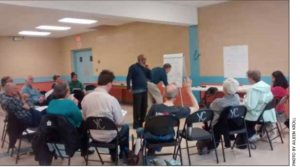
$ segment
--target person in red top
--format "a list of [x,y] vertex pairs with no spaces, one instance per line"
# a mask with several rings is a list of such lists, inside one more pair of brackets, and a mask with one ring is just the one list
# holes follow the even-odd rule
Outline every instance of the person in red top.
[[[289,94],[288,93],[286,89],[289,87],[287,79],[285,77],[281,71],[276,71],[272,73],[272,77],[273,87],[272,85],[271,92],[273,93],[274,97],[280,99],[285,96]],[[282,113],[284,110],[284,103],[276,108],[276,111]]]

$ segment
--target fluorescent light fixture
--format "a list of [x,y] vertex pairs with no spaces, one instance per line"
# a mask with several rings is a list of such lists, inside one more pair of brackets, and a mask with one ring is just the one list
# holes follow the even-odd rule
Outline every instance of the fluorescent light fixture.
[[98,22],[97,20],[91,20],[83,19],[69,18],[64,18],[58,21],[61,22],[69,23],[82,24],[92,24]]
[[67,30],[71,29],[71,27],[67,27],[57,26],[42,25],[35,28],[38,28],[36,29],[50,30],[59,30],[64,31],[62,30]]
[[17,33],[21,35],[25,35],[40,36],[47,36],[51,34],[50,32],[46,32],[32,31],[20,31],[22,32]]

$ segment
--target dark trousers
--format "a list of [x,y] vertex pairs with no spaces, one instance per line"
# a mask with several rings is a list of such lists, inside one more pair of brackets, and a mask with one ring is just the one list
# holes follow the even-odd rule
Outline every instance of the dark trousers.
[[89,140],[89,137],[87,131],[86,125],[84,121],[82,121],[80,127],[76,128],[78,133],[80,136],[81,141],[81,145],[80,150],[81,148],[81,154],[85,156],[87,154],[88,148],[87,144]]
[[[120,138],[118,140],[120,141],[121,139],[120,146],[120,154],[124,153],[122,152],[127,152],[128,154],[129,150],[129,126],[128,124],[124,124],[123,126],[122,124],[121,130],[119,132]],[[109,149],[110,154],[115,157],[116,149]],[[116,142],[117,138],[117,137],[110,142],[112,143]]]
[[30,126],[30,127],[34,128],[39,126],[41,119],[43,115],[46,115],[46,109],[42,111],[41,112],[34,109],[30,109],[30,111],[32,114],[32,122]]
[[249,138],[256,134],[255,125],[256,127],[257,122],[255,121],[246,121],[248,120],[245,121],[246,123],[248,135]]
[[134,123],[133,121],[133,126],[140,127],[141,127],[146,115],[147,109],[148,91],[144,91],[146,92],[138,93],[133,94],[133,117]]

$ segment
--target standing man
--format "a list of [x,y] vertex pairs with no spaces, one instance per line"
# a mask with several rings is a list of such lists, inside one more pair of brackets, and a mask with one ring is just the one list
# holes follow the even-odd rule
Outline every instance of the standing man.
[[164,83],[165,87],[168,85],[167,74],[171,71],[171,67],[172,67],[169,63],[165,63],[162,69],[162,67],[157,67],[152,69],[152,77],[151,81],[148,82],[148,108],[152,108],[151,107],[153,103],[152,101],[154,97],[156,104],[160,104],[163,103],[163,99],[160,91],[156,85],[162,81]]
[[[130,66],[127,77],[127,90],[133,94],[133,120],[134,118],[133,128],[136,129],[139,127],[141,127],[145,117],[147,110],[147,96],[148,98],[147,89],[147,81],[151,80],[151,71],[146,63],[146,58],[147,57],[142,54],[138,56],[138,62]],[[130,81],[132,81],[132,87],[130,87]]]

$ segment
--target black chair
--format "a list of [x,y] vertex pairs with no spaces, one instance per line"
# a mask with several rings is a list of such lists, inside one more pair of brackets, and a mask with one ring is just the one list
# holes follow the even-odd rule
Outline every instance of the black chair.
[[[229,135],[233,135],[237,134],[235,141],[231,148],[233,150],[234,146],[235,148],[236,143],[239,138],[241,134],[246,134],[246,144],[241,144],[236,146],[247,146],[249,154],[249,157],[251,157],[250,144],[249,144],[247,128],[245,121],[245,116],[247,112],[247,108],[244,106],[228,106],[230,107],[226,107],[222,112],[219,119],[219,123],[221,121],[226,121],[226,123],[229,123],[229,121],[236,122],[240,123],[240,124],[239,128],[233,130],[228,127],[229,133]],[[225,155],[224,149],[225,150],[223,143],[225,143],[224,142],[221,136],[221,143],[223,156],[224,162],[226,162]],[[227,126],[229,125],[227,124],[226,124]],[[223,136],[225,135],[223,134],[222,134]]]
[[85,88],[86,91],[92,91],[96,89],[96,86],[94,85],[87,85]]
[[[189,148],[197,147],[195,146],[189,147],[188,145],[188,141],[192,141],[201,140],[211,139],[213,141],[215,150],[216,159],[217,163],[219,163],[215,140],[214,135],[213,129],[211,127],[212,132],[211,133],[207,131],[197,127],[193,128],[192,124],[194,123],[198,123],[210,121],[210,128],[211,126],[212,121],[214,114],[215,113],[211,110],[207,109],[203,109],[201,110],[196,112],[187,117],[185,122],[184,129],[179,132],[181,137],[180,139],[180,143],[183,137],[186,141],[186,146],[189,163],[190,167],[191,165],[190,155],[193,155],[198,153],[190,154],[189,152]],[[184,149],[186,148],[181,148]]]
[[210,102],[208,100],[212,98],[212,100],[216,99],[216,97],[218,93],[218,89],[215,87],[210,87],[205,93],[203,99],[202,97],[200,104],[198,105],[202,108],[209,108],[210,104]]
[[168,141],[152,141],[144,139],[143,142],[144,159],[144,163],[147,163],[147,159],[148,157],[146,148],[147,149],[154,149],[158,147],[174,147],[174,153],[159,154],[155,154],[156,156],[173,155],[173,157],[176,161],[176,149],[177,145],[180,152],[180,159],[181,165],[183,165],[182,160],[182,154],[181,145],[179,139],[179,129],[180,123],[179,119],[172,115],[165,115],[161,116],[156,116],[152,117],[148,120],[146,122],[144,130],[144,133],[150,132],[151,134],[160,136],[161,130],[167,130],[171,128],[174,129],[174,127],[177,127],[177,130],[175,132],[175,140],[174,138]]
[[[262,126],[258,129],[257,134],[260,134],[264,131],[266,133],[268,141],[270,145],[272,152],[273,150],[272,141],[279,137],[280,137],[282,143],[284,143],[282,138],[280,130],[278,124],[278,122],[274,123],[276,124],[276,128],[275,128],[268,130],[267,131],[267,126],[272,124],[272,122],[265,122],[264,118],[263,117],[263,116],[265,112],[265,111],[269,110],[274,109],[274,112],[276,112],[274,108],[275,108],[276,100],[277,99],[274,99],[268,103],[261,114],[260,115],[257,121],[257,125],[258,124]],[[277,130],[279,134],[279,135],[276,136],[272,139],[270,139],[269,132],[274,131],[272,130]]]
[[[104,163],[105,162],[110,162],[108,161],[103,161],[101,157],[101,154],[105,155],[109,155],[111,154],[104,153],[100,153],[98,149],[99,148],[116,149],[116,160],[115,164],[118,165],[118,146],[122,140],[120,137],[119,131],[116,124],[110,119],[106,117],[88,117],[86,121],[86,125],[90,139],[92,139],[92,141],[90,142],[88,142],[88,148],[93,147],[96,149],[100,161],[96,160],[90,160],[88,159],[88,155],[87,153],[86,160],[86,165],[88,165],[88,161],[90,161],[101,162],[103,165]],[[91,135],[91,130],[96,131],[108,131],[108,130],[112,131],[113,130],[117,132],[117,136],[116,139],[109,143],[96,141],[94,140],[93,139]]]
[[[288,118],[288,116],[285,110],[284,109],[283,113],[280,113],[276,112],[277,117],[277,121],[279,125],[280,130],[283,138],[285,137],[283,131],[286,129],[288,129],[288,127],[282,128],[281,122],[282,123],[284,123]],[[289,96],[287,95],[285,96],[280,99],[278,99],[278,103],[275,104],[277,104],[275,108],[276,108],[281,105],[286,104]],[[283,121],[281,121],[280,117],[282,117],[283,115],[285,120]]]
[[[33,138],[36,133],[34,132],[36,132],[36,128],[27,128],[22,134],[19,139],[19,144],[17,150],[16,164],[17,164],[20,157],[21,156],[27,154],[27,153],[20,154],[21,144],[23,139],[27,139],[30,144],[32,138]],[[14,147],[12,150],[12,155],[13,153]]]

